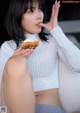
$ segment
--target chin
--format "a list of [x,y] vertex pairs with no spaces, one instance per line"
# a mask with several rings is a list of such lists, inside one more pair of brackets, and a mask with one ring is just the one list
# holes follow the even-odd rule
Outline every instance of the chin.
[[37,34],[41,32],[41,29],[37,30],[36,29],[35,34]]
[[35,29],[30,31],[29,34],[36,34],[40,33],[42,29],[41,28],[39,29]]

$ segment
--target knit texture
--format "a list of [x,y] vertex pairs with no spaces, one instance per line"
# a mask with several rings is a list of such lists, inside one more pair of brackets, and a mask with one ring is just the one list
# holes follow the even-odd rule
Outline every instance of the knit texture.
[[[29,68],[32,74],[32,78],[33,86],[34,91],[38,91],[43,90],[54,88],[59,88],[58,73],[58,58],[60,57],[69,67],[75,71],[80,72],[80,50],[68,39],[62,31],[60,27],[58,25],[57,27],[51,30],[50,35],[47,36],[48,40],[48,42],[42,42],[41,40],[39,45],[34,51],[29,58],[28,61]],[[14,52],[16,48],[16,45],[14,41],[10,40],[3,43],[0,49],[0,80],[1,80],[4,67],[6,63],[6,62]],[[30,35],[32,36],[27,36],[28,39],[33,36],[35,35]]]

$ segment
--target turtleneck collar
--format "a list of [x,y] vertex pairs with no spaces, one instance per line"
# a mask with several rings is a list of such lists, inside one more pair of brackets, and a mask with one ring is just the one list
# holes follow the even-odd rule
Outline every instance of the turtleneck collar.
[[37,34],[25,34],[26,39],[34,39],[39,38],[39,35]]

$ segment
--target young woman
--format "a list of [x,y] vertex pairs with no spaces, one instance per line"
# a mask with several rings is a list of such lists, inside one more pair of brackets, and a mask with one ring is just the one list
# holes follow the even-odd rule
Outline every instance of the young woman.
[[[64,111],[60,102],[59,96],[58,93],[59,84],[58,77],[58,56],[72,69],[75,71],[80,72],[80,52],[76,46],[71,42],[70,42],[64,34],[61,29],[58,25],[58,21],[57,21],[60,4],[60,1],[55,1],[55,3],[53,6],[52,10],[52,14],[49,22],[45,24],[45,19],[44,4],[43,0],[12,0],[9,9],[6,21],[6,24],[7,30],[12,39],[12,40],[4,42],[1,47],[0,54],[0,65],[1,63],[0,72],[0,76],[2,76],[2,88],[1,92],[2,94],[2,105],[8,106],[7,107],[7,113],[64,113]],[[33,48],[29,49],[22,49],[21,46],[23,40],[28,39],[36,39],[37,37],[40,41],[39,46],[34,49]],[[43,28],[47,29],[50,33],[50,35],[45,35],[43,31]]]

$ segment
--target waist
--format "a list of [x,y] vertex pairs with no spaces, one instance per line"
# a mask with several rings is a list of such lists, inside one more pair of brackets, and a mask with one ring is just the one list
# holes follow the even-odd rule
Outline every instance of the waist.
[[40,91],[36,91],[35,94],[35,96],[48,95],[53,95],[57,93],[58,93],[58,89],[56,87],[55,89],[53,88],[51,89],[44,90]]
[[40,91],[35,92],[35,96],[36,104],[47,104],[56,106],[62,108],[62,106],[60,102],[58,91],[58,89],[57,88],[53,88],[51,89]]

